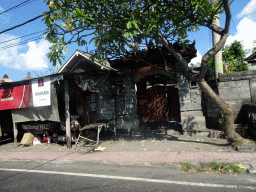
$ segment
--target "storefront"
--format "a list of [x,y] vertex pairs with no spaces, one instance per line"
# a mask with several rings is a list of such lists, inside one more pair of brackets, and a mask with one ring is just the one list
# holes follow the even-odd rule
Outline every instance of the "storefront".
[[[56,76],[52,75],[53,76],[49,76],[16,82],[2,83],[0,91],[0,107],[1,113],[6,114],[7,123],[1,123],[1,126],[9,128],[8,133],[13,132],[15,142],[20,141],[22,137],[24,132],[30,132],[36,135],[46,134],[49,138],[49,131],[57,128],[60,121],[58,106],[58,102],[56,90],[56,82],[64,78],[60,75]],[[10,130],[11,124],[13,125],[13,130]]]
[[94,81],[93,79],[99,79],[107,73],[106,71],[91,71],[84,73],[64,73],[58,74],[16,82],[4,83],[0,85],[0,113],[8,114],[9,132],[13,133],[15,143],[20,142],[24,136],[24,133],[30,133],[41,142],[66,142],[69,149],[72,142],[75,142],[80,128],[86,125],[96,123],[99,119],[98,113],[100,109],[98,103],[99,98],[98,81]]

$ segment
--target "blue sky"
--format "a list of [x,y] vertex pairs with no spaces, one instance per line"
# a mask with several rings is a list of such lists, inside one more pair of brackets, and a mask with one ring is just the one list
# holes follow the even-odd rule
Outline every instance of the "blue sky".
[[[0,78],[2,78],[6,73],[12,81],[19,81],[26,77],[28,72],[31,72],[33,78],[39,75],[46,75],[51,73],[51,69],[57,71],[56,67],[53,68],[46,55],[49,51],[50,43],[42,38],[43,30],[46,28],[41,18],[28,24],[2,34],[0,34]],[[232,19],[230,31],[230,35],[227,41],[227,45],[231,43],[235,40],[243,41],[244,48],[251,49],[253,45],[253,40],[256,40],[256,0],[234,0],[231,6],[232,15]],[[0,0],[0,31],[13,27],[37,16],[49,9],[42,0],[31,0],[22,6],[2,14],[1,13],[27,0]],[[212,42],[211,35],[212,37],[211,31],[206,28],[199,28],[201,30],[190,34],[189,40],[196,40],[196,47],[198,50],[198,57],[191,62],[196,63],[200,61],[202,55],[206,53],[211,48]],[[63,63],[68,59],[69,59],[76,49],[86,51],[86,47],[80,47],[74,44],[68,46],[69,51]],[[21,37],[30,34],[38,32],[39,33],[22,38]],[[219,17],[224,21],[223,15]],[[29,42],[25,42],[32,38],[34,38]],[[225,23],[221,22],[222,27]],[[9,41],[14,38],[16,40]]]

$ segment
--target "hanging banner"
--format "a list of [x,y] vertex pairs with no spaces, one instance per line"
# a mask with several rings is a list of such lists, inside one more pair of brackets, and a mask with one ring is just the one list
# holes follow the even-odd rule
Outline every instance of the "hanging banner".
[[33,105],[34,107],[47,106],[51,105],[51,101],[50,96],[51,95],[50,90],[50,79],[49,77],[45,77],[43,78],[39,78],[32,81],[32,89],[33,101]]
[[31,92],[31,85],[20,85],[22,86],[18,86],[4,89],[0,89],[0,110],[4,110],[21,108],[32,107],[33,104]]

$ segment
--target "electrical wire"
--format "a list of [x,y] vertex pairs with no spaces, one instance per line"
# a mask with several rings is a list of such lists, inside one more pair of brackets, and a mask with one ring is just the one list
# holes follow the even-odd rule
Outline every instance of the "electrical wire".
[[37,37],[35,37],[25,41],[23,41],[19,43],[8,45],[1,47],[0,46],[0,50],[8,49],[9,48],[24,44],[30,42],[41,39],[45,38],[46,37],[39,36]]
[[0,42],[0,44],[1,44],[12,41],[18,39],[29,36],[39,33],[46,31],[47,30],[44,30],[40,31],[26,35],[12,39],[6,41]]
[[[6,49],[20,45],[33,41],[37,40],[42,39],[45,37],[43,36],[38,36],[30,39],[25,40],[18,43],[11,44],[1,47],[0,46],[0,50],[2,50]],[[1,15],[13,10],[19,8],[35,1],[37,0],[27,0],[23,2],[2,12],[0,14]],[[13,27],[0,32],[0,34],[1,34],[14,29],[20,27],[33,21],[43,16],[41,15],[38,16],[23,23],[15,26]],[[46,31],[47,30],[43,30],[33,33],[29,34],[19,37],[5,41],[1,42],[0,43],[1,44],[16,40],[22,38],[30,36],[36,34]]]
[[12,10],[20,7],[28,4],[36,0],[27,0],[15,6],[10,8],[5,11],[1,12],[0,15],[1,15],[8,12]]
[[9,31],[22,26],[35,20],[43,16],[44,15],[40,15],[36,17],[23,23],[19,25],[17,25],[13,27],[0,32],[1,35],[3,33]]

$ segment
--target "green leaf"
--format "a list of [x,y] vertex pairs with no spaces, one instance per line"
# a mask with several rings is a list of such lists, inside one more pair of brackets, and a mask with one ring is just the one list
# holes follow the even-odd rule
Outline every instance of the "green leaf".
[[52,45],[50,49],[52,51],[56,50],[58,46],[58,44],[54,44],[56,45]]
[[67,54],[68,52],[68,50],[66,46],[64,45],[61,46],[64,48],[64,49]]
[[75,8],[75,13],[76,11],[77,15],[81,16],[82,14],[81,10],[79,8]]
[[135,20],[132,21],[132,22],[136,29],[138,28],[137,24]]
[[124,36],[126,39],[130,37],[128,36],[130,36],[128,32],[127,31],[124,35]]
[[132,22],[130,21],[128,21],[127,25],[127,29],[133,28],[132,27]]
[[84,45],[88,43],[84,40],[82,40],[81,43],[81,45]]

